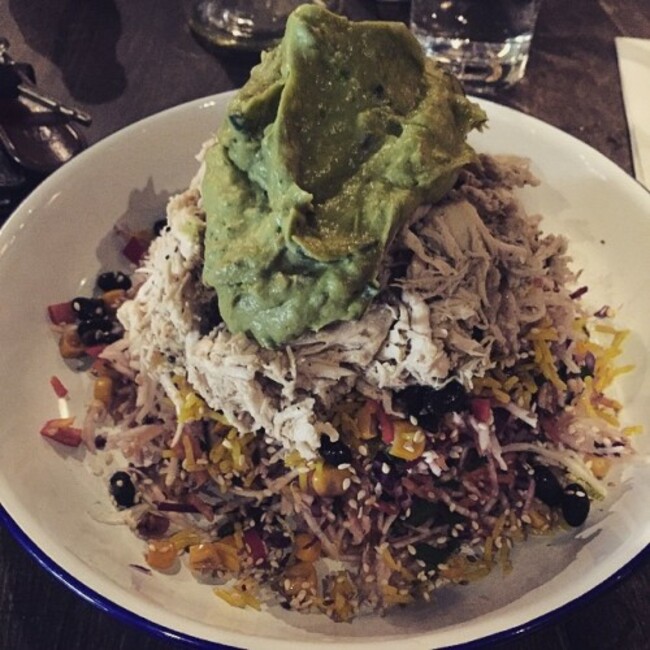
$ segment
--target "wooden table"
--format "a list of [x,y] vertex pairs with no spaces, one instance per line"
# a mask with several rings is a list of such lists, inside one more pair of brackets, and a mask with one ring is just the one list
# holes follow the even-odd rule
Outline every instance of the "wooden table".
[[[97,0],[81,3],[58,0],[5,0],[0,5],[0,35],[9,38],[13,57],[34,64],[39,86],[61,100],[88,110],[95,120],[85,133],[91,144],[137,120],[183,102],[238,86],[246,79],[254,59],[207,53],[191,36],[186,23],[191,0]],[[650,38],[650,4],[645,0],[544,0],[527,76],[519,86],[495,100],[547,121],[593,146],[630,173],[631,160],[613,39],[619,35]],[[116,620],[80,599],[38,566],[0,526],[0,648],[8,650],[123,650],[127,649],[156,650],[178,647],[175,643],[150,636]],[[647,557],[631,573],[607,591],[581,603],[547,626],[497,646],[503,649],[640,650],[650,648],[650,562]],[[354,17],[403,17],[406,5],[360,1],[348,3],[346,11]]]

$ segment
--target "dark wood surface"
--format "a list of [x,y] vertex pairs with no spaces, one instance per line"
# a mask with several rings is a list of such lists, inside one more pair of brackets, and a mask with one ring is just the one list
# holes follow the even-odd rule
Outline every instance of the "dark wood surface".
[[[0,5],[0,35],[10,39],[13,58],[34,64],[39,87],[60,99],[88,110],[95,120],[84,133],[91,144],[133,122],[180,103],[238,86],[244,81],[255,59],[209,53],[192,38],[186,23],[192,0],[1,0]],[[590,144],[630,173],[631,159],[613,38],[620,35],[650,38],[650,2],[646,0],[546,0],[540,16],[527,77],[516,89],[494,99],[552,124]],[[158,650],[180,647],[176,643],[153,637],[115,619],[83,601],[39,567],[6,531],[0,526],[0,650],[123,650],[127,649]],[[611,649],[638,650],[650,648],[650,560],[646,557],[630,574],[616,584],[540,628],[499,645],[503,650],[600,650]],[[354,17],[401,17],[405,4],[349,1],[345,11]]]

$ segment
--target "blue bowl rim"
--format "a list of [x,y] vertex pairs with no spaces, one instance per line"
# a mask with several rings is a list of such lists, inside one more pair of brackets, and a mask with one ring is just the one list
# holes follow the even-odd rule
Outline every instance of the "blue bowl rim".
[[[149,633],[156,637],[182,643],[189,646],[206,650],[237,650],[232,646],[228,646],[173,630],[149,620],[128,610],[88,587],[61,567],[33,542],[0,504],[0,521],[24,550],[44,569],[85,601],[122,622]],[[534,631],[565,615],[611,589],[650,557],[650,543],[609,578],[570,602],[525,623],[479,639],[446,647],[446,650],[473,650],[490,646]]]

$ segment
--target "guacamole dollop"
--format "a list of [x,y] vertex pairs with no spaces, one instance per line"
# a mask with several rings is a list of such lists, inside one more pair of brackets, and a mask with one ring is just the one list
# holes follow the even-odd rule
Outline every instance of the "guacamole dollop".
[[265,347],[277,347],[308,331],[316,331],[333,322],[359,318],[378,291],[378,271],[388,244],[411,212],[421,203],[438,200],[454,185],[458,169],[475,157],[465,139],[468,132],[486,121],[483,111],[466,99],[457,81],[425,58],[418,43],[403,24],[382,22],[351,22],[314,5],[302,5],[289,17],[284,38],[278,47],[266,53],[230,106],[214,145],[206,153],[202,193],[206,224],[203,281],[217,291],[219,312],[231,332],[245,332]]

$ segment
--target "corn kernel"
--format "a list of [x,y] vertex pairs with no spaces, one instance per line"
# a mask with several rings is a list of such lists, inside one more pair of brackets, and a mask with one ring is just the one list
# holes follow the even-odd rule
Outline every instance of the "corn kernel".
[[163,540],[153,540],[148,543],[148,547],[145,556],[145,560],[150,567],[157,570],[166,570],[172,567],[176,560],[177,552],[175,545],[167,539]]
[[319,539],[312,534],[304,533],[298,533],[295,538],[295,555],[299,560],[307,562],[314,562],[321,556],[321,543]]
[[93,390],[93,395],[94,399],[100,401],[104,406],[108,408],[112,400],[113,392],[113,380],[108,376],[104,375],[97,378],[94,383]]
[[69,328],[65,328],[59,341],[59,352],[63,358],[79,358],[85,354],[85,347],[81,342],[75,329]]
[[311,487],[316,494],[323,497],[341,496],[346,492],[350,485],[350,478],[351,474],[348,469],[340,469],[318,462],[310,477]]
[[527,513],[531,520],[531,526],[536,530],[541,531],[549,528],[549,522],[547,518],[542,514],[536,510],[532,509]]
[[223,560],[218,550],[213,543],[203,543],[190,546],[189,551],[189,565],[191,570],[200,572],[217,570],[225,567]]
[[379,432],[377,414],[377,404],[368,399],[359,411],[357,418],[357,425],[360,439],[365,440],[369,440],[378,436]]
[[121,289],[116,289],[107,291],[102,294],[101,298],[108,309],[115,311],[126,299],[126,294],[125,290]]
[[317,574],[313,563],[302,561],[288,567],[284,573],[283,587],[285,592],[288,596],[295,596],[302,590],[312,593],[316,593],[317,583]]
[[591,456],[590,459],[590,465],[591,471],[595,478],[599,479],[603,479],[607,474],[611,466],[611,462],[608,458],[597,456]]
[[421,428],[405,420],[397,420],[393,422],[394,430],[394,439],[389,452],[392,455],[407,461],[411,461],[420,457],[424,451],[426,442],[426,437]]

